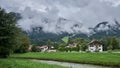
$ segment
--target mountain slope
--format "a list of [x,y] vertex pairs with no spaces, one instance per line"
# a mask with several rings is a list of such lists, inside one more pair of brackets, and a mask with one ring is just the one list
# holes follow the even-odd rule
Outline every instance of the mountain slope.
[[[111,24],[108,22],[107,21],[101,22],[94,27],[90,28],[89,31],[90,31],[89,35],[84,33],[84,31],[83,33],[81,29],[83,26],[84,25],[75,21],[69,20],[64,18],[60,18],[57,20],[57,24],[54,25],[56,25],[55,29],[59,31],[60,29],[60,33],[45,32],[43,26],[32,26],[30,31],[23,31],[24,33],[28,35],[33,42],[39,45],[46,43],[49,39],[55,42],[55,41],[60,42],[62,42],[61,38],[65,37],[66,36],[70,36],[74,35],[73,39],[74,38],[80,38],[78,37],[82,38],[86,38],[93,39],[93,38],[95,39],[99,39],[103,37],[115,36],[120,37],[120,23],[116,20],[115,19],[113,24]],[[16,13],[12,12],[10,13],[14,15],[12,16],[15,16],[17,20],[23,19],[22,18],[19,13]],[[66,27],[66,23],[72,23],[68,30],[70,30],[70,32],[67,32],[65,28],[65,30],[62,29]],[[42,22],[45,23],[51,23],[48,18],[42,18]],[[60,25],[64,25],[65,26],[60,26]]]
[[89,37],[92,38],[98,38],[99,39],[103,37],[115,36],[120,37],[120,23],[119,22],[115,20],[116,21],[112,24],[111,24],[108,22],[104,22],[100,23],[93,28],[91,29],[93,34]]

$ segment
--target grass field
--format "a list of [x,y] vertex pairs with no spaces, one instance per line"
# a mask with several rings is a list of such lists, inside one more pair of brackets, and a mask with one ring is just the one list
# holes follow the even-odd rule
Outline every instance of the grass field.
[[120,67],[120,53],[67,53],[63,52],[49,53],[42,53],[36,52],[38,53],[32,53],[18,54],[14,54],[10,56],[13,57],[17,57],[21,58],[19,57],[24,58],[31,58],[35,59],[33,58],[38,59],[52,60],[61,61],[71,62],[80,63],[84,63],[93,64],[100,65],[111,66],[115,66]]
[[[0,68],[65,68],[65,67],[54,65],[50,65],[42,63],[34,62],[27,60],[13,59],[0,59]],[[67,68],[67,67],[66,66],[66,68]]]

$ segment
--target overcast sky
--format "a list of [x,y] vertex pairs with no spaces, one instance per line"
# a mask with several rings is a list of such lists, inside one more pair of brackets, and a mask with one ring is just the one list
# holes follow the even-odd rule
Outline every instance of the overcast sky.
[[[111,25],[112,24],[114,20],[114,18],[118,20],[120,23],[120,0],[0,0],[0,6],[5,9],[6,9],[7,12],[17,12],[21,14],[23,18],[22,19],[18,21],[20,26],[25,30],[30,30],[30,28],[35,26],[39,26],[43,27],[43,30],[47,32],[51,32],[55,33],[66,32],[72,33],[77,32],[89,32],[88,28],[91,27],[92,27],[99,23],[103,21],[109,21]],[[61,19],[59,18],[64,18],[68,20],[61,21],[61,23],[57,22]],[[78,24],[79,27],[71,28],[76,24]],[[49,23],[47,23],[43,21],[47,21]],[[57,28],[58,27],[60,28]]]

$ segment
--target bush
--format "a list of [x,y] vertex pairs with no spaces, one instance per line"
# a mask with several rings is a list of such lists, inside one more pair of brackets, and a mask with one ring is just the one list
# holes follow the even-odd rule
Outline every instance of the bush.
[[40,49],[35,46],[37,45],[33,45],[31,51],[34,52],[41,52],[41,50]]
[[0,50],[0,58],[7,58],[10,54],[10,49],[3,47],[1,47]]

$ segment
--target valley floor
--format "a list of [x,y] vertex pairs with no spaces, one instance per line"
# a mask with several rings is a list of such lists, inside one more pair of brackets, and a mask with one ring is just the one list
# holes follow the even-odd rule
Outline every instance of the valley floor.
[[10,56],[13,58],[20,58],[24,59],[22,58],[27,59],[36,59],[40,60],[38,59],[43,60],[50,60],[60,61],[64,62],[62,61],[67,62],[79,63],[88,64],[92,64],[105,66],[116,67],[120,67],[120,53],[72,53],[62,52],[48,53],[43,53],[38,52],[34,53],[30,53],[18,54],[14,54]]
[[7,59],[2,59],[1,57],[0,62],[0,68],[66,68],[68,67],[64,67],[56,65],[51,65],[43,63],[33,62],[29,60],[15,59],[9,59],[11,58]]

